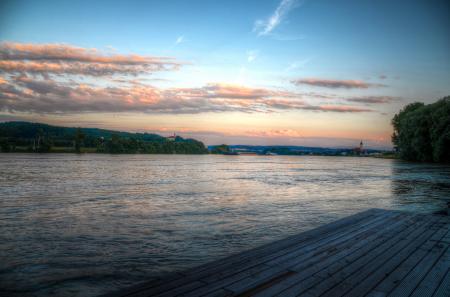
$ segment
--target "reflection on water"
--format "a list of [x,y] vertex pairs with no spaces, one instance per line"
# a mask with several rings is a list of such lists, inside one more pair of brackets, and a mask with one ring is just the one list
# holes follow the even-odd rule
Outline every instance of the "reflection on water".
[[415,164],[383,159],[334,157],[230,156],[130,155],[113,156],[105,155],[30,155],[0,154],[0,291],[12,296],[93,296],[110,291],[172,271],[190,267],[324,224],[339,218],[373,207],[427,212],[440,209],[450,197],[450,166]]
[[398,205],[420,211],[431,211],[436,210],[436,206],[446,207],[444,201],[450,201],[450,166],[446,166],[433,164],[425,164],[401,162],[397,161],[392,165],[392,195]]

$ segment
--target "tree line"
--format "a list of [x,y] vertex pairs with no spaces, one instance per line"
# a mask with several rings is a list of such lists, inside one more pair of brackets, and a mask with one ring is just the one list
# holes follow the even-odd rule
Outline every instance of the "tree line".
[[393,131],[392,140],[396,151],[400,158],[411,161],[450,163],[450,95],[431,104],[417,103],[413,103],[406,106],[392,119]]
[[22,122],[8,122],[4,123],[0,123],[0,152],[37,152],[41,153],[52,152],[90,152],[119,154],[133,154],[137,153],[146,154],[202,154],[209,152],[203,143],[194,139],[185,139],[178,136],[174,139],[170,140],[157,134],[141,133],[133,133],[114,131],[92,128],[70,128],[46,125],[46,124]]

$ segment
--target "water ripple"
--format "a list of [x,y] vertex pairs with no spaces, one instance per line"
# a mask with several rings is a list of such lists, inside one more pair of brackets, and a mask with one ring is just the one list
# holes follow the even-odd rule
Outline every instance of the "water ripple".
[[418,164],[389,160],[366,158],[295,156],[248,157],[242,156],[119,155],[23,154],[0,154],[0,295],[17,296],[95,296],[174,271],[187,268],[294,234],[372,207],[413,210],[426,212],[441,209],[449,198],[450,186],[450,167],[431,164]]

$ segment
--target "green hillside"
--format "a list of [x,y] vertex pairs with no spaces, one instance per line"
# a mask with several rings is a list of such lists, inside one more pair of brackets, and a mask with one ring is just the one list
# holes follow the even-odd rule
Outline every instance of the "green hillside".
[[110,153],[128,153],[193,154],[200,154],[208,152],[206,148],[202,142],[192,139],[187,139],[177,136],[173,141],[156,134],[146,133],[133,133],[93,128],[81,128],[53,126],[41,123],[19,122],[5,122],[0,124],[0,148],[1,152],[87,152]]

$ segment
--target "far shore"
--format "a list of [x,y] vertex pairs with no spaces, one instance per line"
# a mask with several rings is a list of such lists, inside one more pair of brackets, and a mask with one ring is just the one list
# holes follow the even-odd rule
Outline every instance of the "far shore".
[[47,152],[38,152],[32,151],[27,148],[21,148],[17,147],[14,151],[6,152],[0,152],[0,154],[12,154],[16,153],[21,154],[43,154],[41,155],[50,154],[90,154],[113,155],[117,155],[121,154],[126,155],[217,155],[230,157],[241,156],[249,157],[254,156],[266,156],[270,157],[277,156],[312,156],[335,157],[367,157],[385,159],[400,159],[395,153],[390,152],[374,154],[351,155],[333,154],[317,154],[313,153],[295,154],[259,154],[255,153],[249,154],[219,154],[214,153],[194,154],[172,153],[116,153],[100,152],[95,148],[86,147],[82,147],[78,153],[74,148],[64,147],[53,147]]

